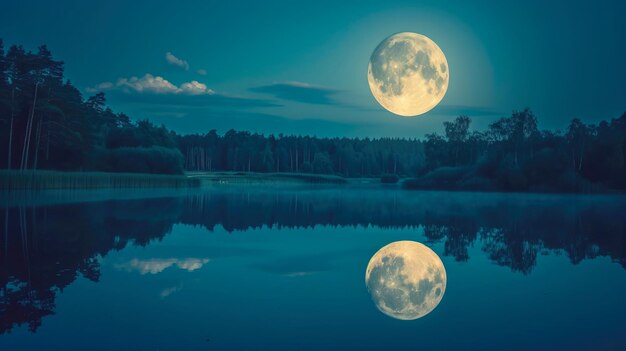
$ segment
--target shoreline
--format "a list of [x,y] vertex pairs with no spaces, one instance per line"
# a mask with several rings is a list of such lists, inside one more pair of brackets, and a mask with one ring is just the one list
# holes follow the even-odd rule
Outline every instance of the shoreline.
[[5,191],[41,190],[82,189],[113,189],[136,188],[191,188],[200,186],[200,181],[183,175],[148,174],[136,173],[81,172],[72,172],[41,170],[27,170],[23,171],[11,170],[2,170],[0,174],[0,190]]
[[85,172],[73,172],[42,170],[27,170],[23,171],[11,170],[0,170],[0,191],[27,191],[97,189],[138,189],[161,188],[197,188],[219,186],[294,186],[310,185],[321,186],[376,187],[392,189],[410,192],[415,191],[486,193],[519,194],[552,194],[575,195],[625,195],[623,191],[604,189],[600,191],[566,191],[552,190],[506,191],[495,189],[466,189],[448,184],[440,186],[414,187],[410,185],[414,178],[401,178],[395,183],[383,183],[380,178],[347,178],[334,175],[303,173],[212,172],[189,172],[182,175],[149,174],[141,173]]

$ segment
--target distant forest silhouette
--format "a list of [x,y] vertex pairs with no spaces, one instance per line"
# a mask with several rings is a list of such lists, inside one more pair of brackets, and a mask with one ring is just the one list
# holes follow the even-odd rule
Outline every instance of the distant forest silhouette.
[[106,106],[105,94],[99,93],[85,98],[64,76],[63,62],[55,60],[47,46],[42,46],[35,52],[26,51],[22,46],[14,45],[5,52],[0,38],[0,163],[8,169],[41,169],[178,174],[188,171],[288,172],[329,174],[350,177],[371,177],[394,176],[415,178],[404,183],[406,188],[427,189],[590,192],[615,190],[626,191],[626,115],[596,124],[585,124],[579,119],[573,119],[564,132],[538,130],[536,117],[530,109],[517,111],[492,123],[486,131],[471,131],[471,118],[463,115],[444,123],[444,134],[427,134],[424,139],[378,138],[319,138],[312,136],[265,135],[231,130],[220,136],[214,129],[205,134],[181,135],[145,120],[134,122],[126,114],[114,112]]
[[259,190],[244,191],[214,190],[189,196],[47,205],[12,206],[0,210],[0,334],[8,332],[17,325],[26,324],[31,331],[36,331],[44,317],[54,313],[56,295],[81,276],[97,283],[101,275],[99,258],[130,245],[146,246],[171,234],[174,225],[179,223],[203,227],[212,232],[219,226],[232,233],[260,227],[283,228],[312,228],[316,226],[402,228],[422,228],[428,244],[443,243],[443,254],[461,262],[471,260],[469,248],[476,247],[493,263],[523,274],[531,274],[540,255],[564,254],[572,264],[602,256],[609,257],[626,269],[626,217],[622,214],[626,204],[621,197],[603,196],[580,198],[546,195],[462,194],[442,196],[441,192],[425,192],[418,194],[381,189],[364,192],[326,189],[293,191]]

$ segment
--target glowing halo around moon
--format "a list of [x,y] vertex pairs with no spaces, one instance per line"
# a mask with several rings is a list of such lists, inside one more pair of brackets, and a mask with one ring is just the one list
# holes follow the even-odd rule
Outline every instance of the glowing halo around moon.
[[449,69],[445,55],[435,42],[425,36],[415,33],[403,32],[392,35],[381,42],[372,53],[368,67],[368,81],[372,94],[379,104],[392,113],[403,116],[416,116],[426,113],[436,106],[443,98],[447,91],[449,79]]
[[370,260],[367,267],[365,276],[366,286],[374,302],[380,311],[393,318],[404,320],[412,320],[420,318],[428,314],[436,308],[441,301],[446,289],[447,277],[444,266],[438,255],[425,245],[412,241],[398,241],[389,244],[380,249]]

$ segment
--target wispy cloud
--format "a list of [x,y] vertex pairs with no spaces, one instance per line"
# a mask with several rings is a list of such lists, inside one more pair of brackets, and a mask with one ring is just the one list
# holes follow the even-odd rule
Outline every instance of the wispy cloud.
[[277,107],[282,106],[271,100],[256,99],[245,97],[228,95],[219,93],[195,95],[181,94],[153,94],[123,93],[119,91],[112,91],[110,95],[112,100],[119,102],[149,106],[170,106],[179,108],[183,107],[188,108],[215,108],[221,110],[225,108],[237,109],[242,108],[246,109],[250,108],[265,107]]
[[176,265],[179,268],[190,272],[202,268],[204,264],[208,263],[210,259],[204,258],[201,259],[197,258],[189,258],[181,260],[177,260]]
[[339,91],[334,89],[318,86],[300,82],[282,82],[252,88],[248,89],[253,92],[273,95],[277,98],[310,104],[329,105],[339,105],[341,104],[334,99],[334,95]]
[[206,76],[207,75],[207,71],[204,69],[199,69],[195,72],[198,72],[196,73],[202,76]]
[[171,65],[176,66],[185,70],[188,71],[190,67],[188,62],[185,60],[179,58],[174,55],[170,52],[165,53],[165,60]]
[[209,88],[205,84],[195,80],[177,85],[162,77],[149,74],[140,77],[120,78],[114,82],[103,82],[86,89],[87,93],[105,92],[116,101],[154,105],[165,105],[199,107],[240,107],[244,108],[255,107],[276,107],[280,105],[271,100],[257,99],[219,93]]
[[137,272],[143,275],[150,274],[158,274],[170,267],[175,266],[179,268],[190,272],[202,268],[204,264],[208,263],[210,259],[204,258],[193,258],[177,259],[173,258],[163,259],[146,259],[144,260],[135,258],[127,262],[115,265],[116,269],[125,270],[131,272]]
[[333,266],[330,261],[332,254],[317,254],[315,255],[308,255],[282,258],[274,261],[256,264],[254,268],[270,273],[290,277],[301,277],[331,270]]
[[159,296],[162,299],[164,299],[175,293],[176,293],[182,290],[182,284],[177,285],[179,286],[174,286],[166,288],[160,291]]
[[115,83],[109,82],[100,83],[93,87],[87,88],[87,92],[93,92],[111,90],[119,90],[128,93],[141,93],[164,94],[201,95],[211,95],[215,93],[212,89],[210,89],[204,84],[194,80],[190,82],[186,82],[177,86],[161,76],[154,76],[151,74],[146,74],[142,77],[119,78]]

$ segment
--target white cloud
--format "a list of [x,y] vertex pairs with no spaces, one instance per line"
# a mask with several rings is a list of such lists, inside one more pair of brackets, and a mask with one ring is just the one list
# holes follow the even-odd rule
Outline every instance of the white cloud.
[[204,258],[195,258],[177,259],[173,258],[165,259],[150,259],[142,260],[135,258],[125,263],[115,265],[116,269],[125,270],[130,272],[134,271],[140,273],[141,275],[150,274],[157,274],[174,265],[175,265],[179,268],[190,272],[202,268],[204,264],[208,263],[210,259]]
[[208,75],[207,74],[207,71],[204,69],[199,69],[195,72],[197,72],[197,74],[204,76]]
[[114,86],[114,84],[110,82],[102,82],[93,87],[89,87],[85,90],[90,93],[95,93],[103,90],[107,90],[113,88]]
[[130,261],[124,264],[116,265],[116,268],[125,270],[130,271],[136,271],[143,275],[148,274],[157,274],[163,271],[171,266],[176,263],[176,259],[158,259],[140,260],[135,258]]
[[160,291],[159,295],[161,299],[162,299],[166,298],[175,293],[183,289],[181,285],[178,286],[175,286],[167,288],[164,289]]
[[159,94],[178,93],[179,88],[164,78],[159,76],[154,76],[147,74],[140,78],[136,77],[118,79],[116,86],[124,90],[132,90],[140,93],[145,92],[150,92]]
[[206,85],[197,81],[193,80],[195,81],[184,83],[180,86],[181,91],[187,94],[192,95],[196,95],[205,94],[209,92],[212,92],[212,90],[208,89]]
[[166,61],[171,65],[173,65],[181,68],[185,70],[189,70],[189,65],[187,61],[179,58],[174,55],[170,52],[166,52],[165,57]]
[[150,74],[146,74],[142,77],[119,78],[115,84],[108,82],[103,82],[87,89],[89,93],[106,90],[120,90],[127,93],[142,93],[165,94],[196,95],[211,95],[216,93],[204,84],[197,81],[186,82],[178,86],[172,83],[166,79],[160,76],[154,76]]
[[209,259],[203,258],[205,259],[190,258],[189,258],[182,260],[178,260],[176,264],[180,269],[183,269],[191,272],[192,271],[202,268],[203,265],[209,262]]
[[104,82],[99,84],[95,87],[98,89],[109,89],[113,87],[113,83],[109,82]]

